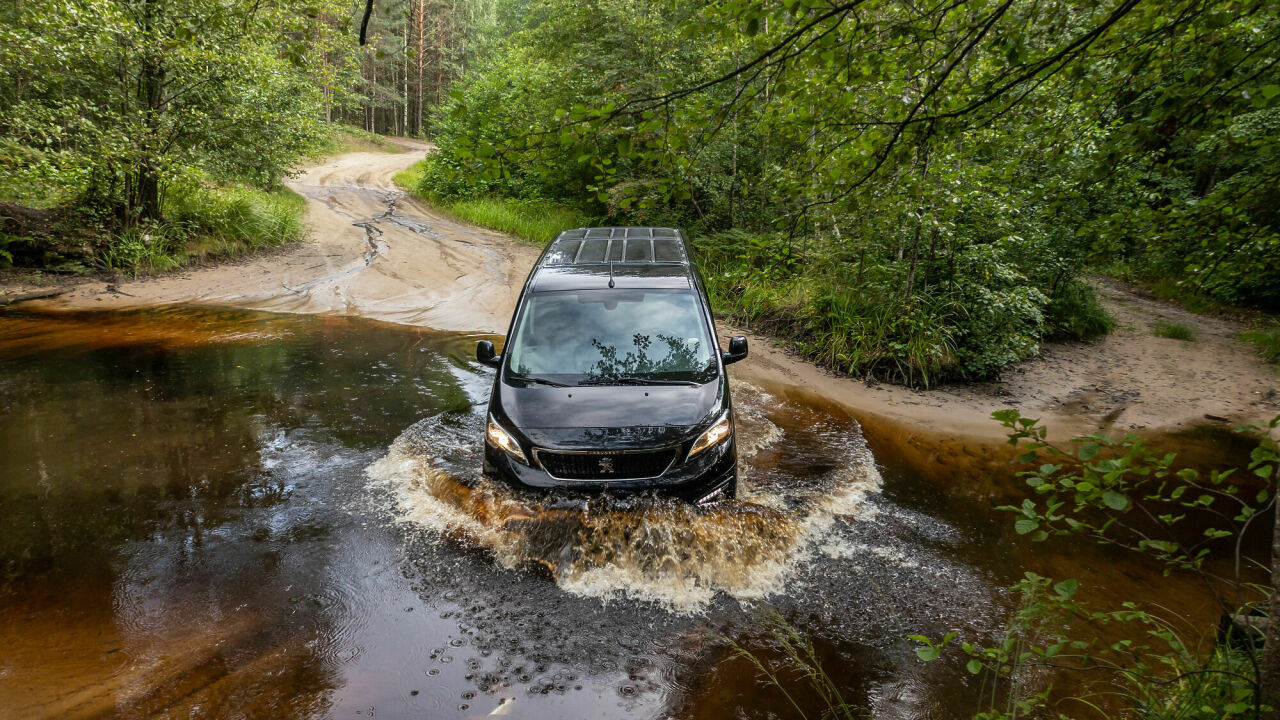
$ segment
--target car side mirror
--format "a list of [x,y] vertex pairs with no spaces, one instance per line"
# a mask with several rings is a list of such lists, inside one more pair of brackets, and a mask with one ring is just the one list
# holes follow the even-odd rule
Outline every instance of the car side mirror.
[[721,354],[722,362],[726,365],[739,361],[747,357],[748,353],[748,345],[747,338],[742,336],[736,336],[730,339],[729,346],[729,351]]
[[476,350],[476,357],[479,362],[494,367],[498,367],[501,362],[501,355],[495,354],[495,348],[493,342],[486,340],[482,340],[478,342]]

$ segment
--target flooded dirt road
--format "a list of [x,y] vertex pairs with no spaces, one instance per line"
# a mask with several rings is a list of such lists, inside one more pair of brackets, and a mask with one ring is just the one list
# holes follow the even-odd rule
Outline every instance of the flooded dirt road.
[[[956,659],[922,665],[904,635],[958,632],[978,641],[1012,609],[1003,589],[1026,569],[1080,580],[1096,597],[1159,598],[1190,617],[1209,617],[1208,602],[1195,587],[1094,547],[1028,546],[990,506],[1004,491],[952,457],[952,466],[895,455],[882,428],[866,434],[845,410],[790,387],[734,380],[744,480],[741,500],[704,511],[654,498],[522,496],[478,478],[480,426],[493,372],[472,361],[475,338],[356,319],[229,310],[163,309],[48,314],[10,310],[0,314],[0,642],[0,705],[6,717],[539,718],[756,718],[796,716],[780,690],[760,684],[739,648],[774,661],[780,652],[764,621],[774,611],[809,636],[847,700],[874,718],[969,717],[978,686]],[[815,700],[794,677],[789,691],[817,717]]]

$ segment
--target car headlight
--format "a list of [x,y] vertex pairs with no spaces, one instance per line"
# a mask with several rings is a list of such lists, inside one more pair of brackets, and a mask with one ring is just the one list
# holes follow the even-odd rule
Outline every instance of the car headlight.
[[694,443],[689,453],[689,458],[706,449],[716,446],[732,436],[733,430],[730,411],[726,410],[715,423],[710,426]]
[[501,449],[514,459],[523,464],[528,464],[526,457],[519,445],[511,434],[504,430],[491,415],[488,420],[486,435],[488,442]]

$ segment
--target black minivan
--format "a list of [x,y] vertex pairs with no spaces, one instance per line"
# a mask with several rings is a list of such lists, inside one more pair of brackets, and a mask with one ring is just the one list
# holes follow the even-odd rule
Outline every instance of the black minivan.
[[734,336],[727,352],[720,353],[706,291],[682,231],[657,227],[607,227],[570,230],[560,234],[543,252],[526,281],[509,329],[503,354],[498,356],[491,341],[479,342],[477,360],[498,368],[488,410],[483,472],[518,487],[634,490],[654,490],[702,504],[737,495],[734,423],[725,366],[747,357],[747,339]]

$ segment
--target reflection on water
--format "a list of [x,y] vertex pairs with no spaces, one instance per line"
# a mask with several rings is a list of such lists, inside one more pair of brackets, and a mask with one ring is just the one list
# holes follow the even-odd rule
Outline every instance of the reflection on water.
[[[939,471],[930,477],[876,468],[856,422],[817,398],[735,383],[743,499],[706,510],[654,498],[517,494],[478,478],[480,417],[493,372],[470,361],[475,340],[356,320],[189,309],[125,313],[0,314],[0,682],[0,714],[28,717],[483,717],[492,712],[523,718],[761,718],[785,711],[780,691],[758,685],[732,643],[773,658],[778,651],[756,617],[765,603],[811,636],[846,695],[873,717],[968,717],[977,689],[959,664],[918,664],[905,633],[938,635],[955,628],[976,639],[1009,609],[1000,588],[1030,556],[983,506],[985,487]],[[1049,555],[1059,575],[1086,572],[1098,559]]]

